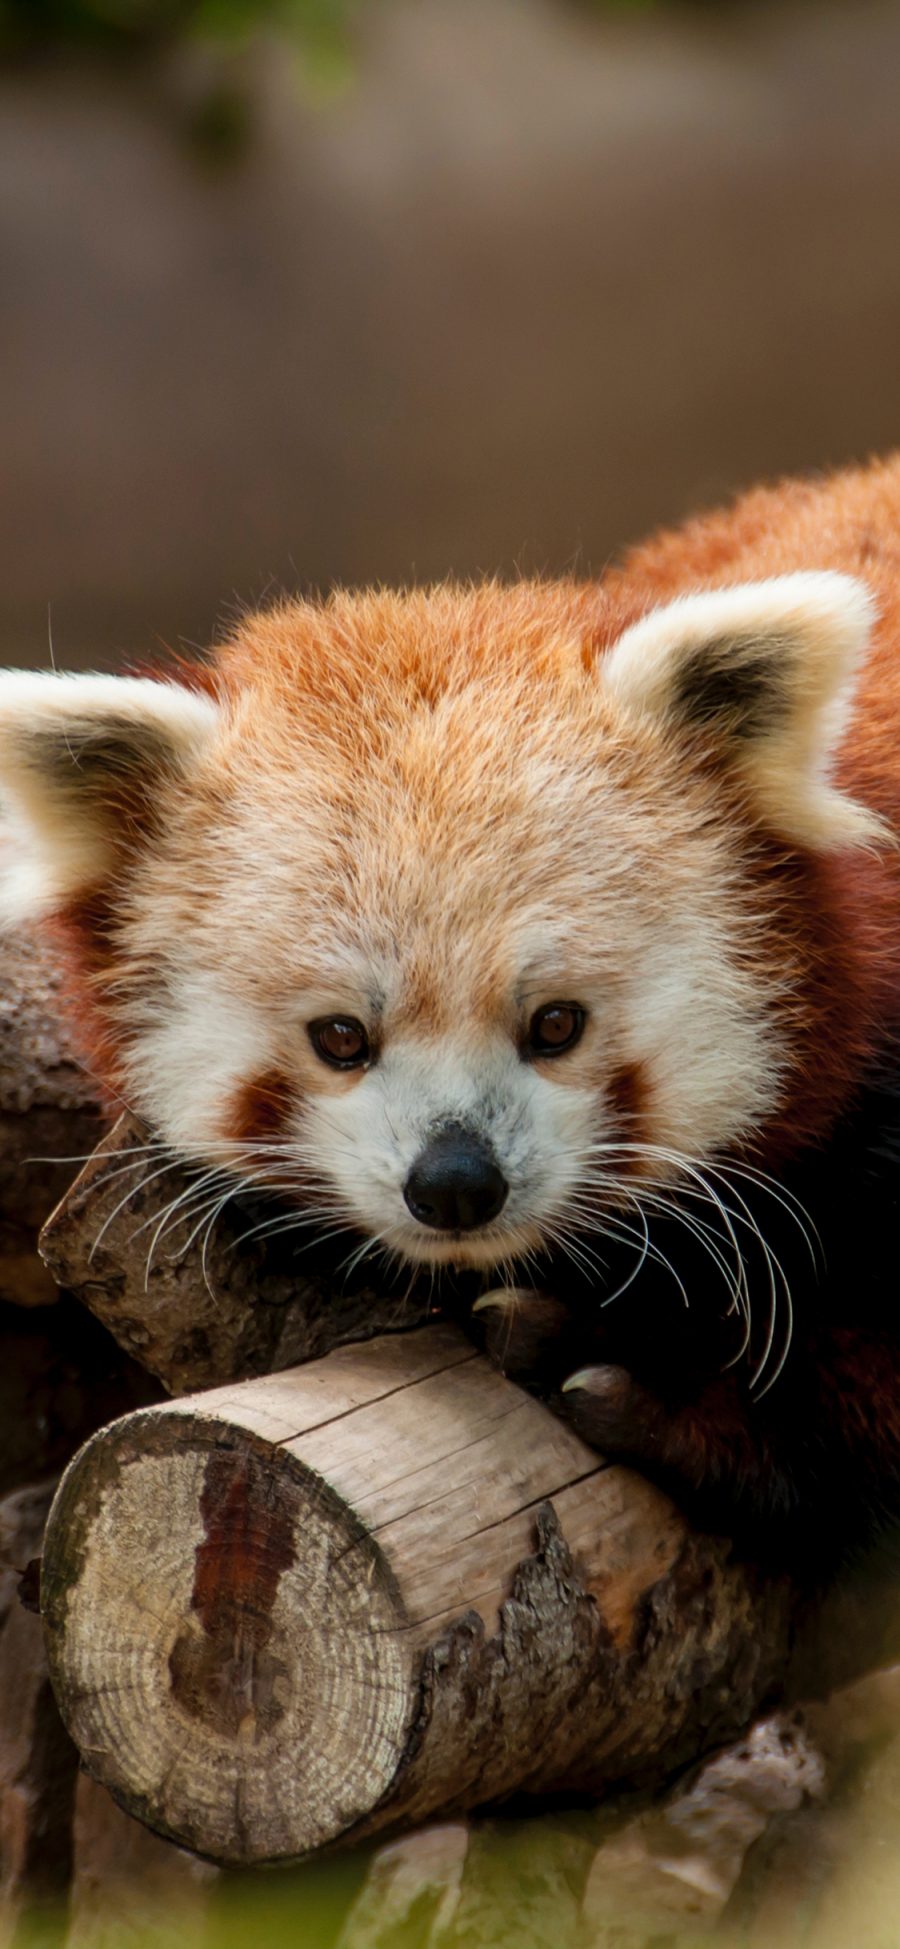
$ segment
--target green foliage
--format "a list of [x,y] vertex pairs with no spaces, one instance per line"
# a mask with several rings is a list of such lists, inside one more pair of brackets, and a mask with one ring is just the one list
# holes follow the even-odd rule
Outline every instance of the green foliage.
[[26,52],[69,47],[124,53],[141,51],[182,37],[239,44],[264,31],[280,31],[297,38],[299,42],[327,60],[332,51],[342,48],[354,0],[0,0],[0,52]]
[[365,0],[0,0],[0,64],[63,55],[88,55],[137,65],[139,59],[192,43],[204,53],[180,102],[170,101],[168,110],[174,135],[197,164],[217,171],[241,161],[253,137],[256,103],[252,64],[245,58],[254,41],[264,34],[277,35],[297,50],[297,73],[307,94],[327,100],[342,90],[354,72],[350,29]]

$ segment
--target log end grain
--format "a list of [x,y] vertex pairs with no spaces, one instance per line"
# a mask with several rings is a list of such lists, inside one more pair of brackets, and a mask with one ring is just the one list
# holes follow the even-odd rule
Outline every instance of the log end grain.
[[325,1843],[370,1811],[397,1771],[409,1729],[412,1654],[406,1645],[402,1602],[386,1562],[354,1516],[311,1471],[246,1433],[232,1443],[220,1423],[138,1414],[93,1440],[66,1474],[47,1529],[42,1596],[51,1668],[60,1708],[90,1770],[126,1807],[160,1832],[219,1861],[253,1862],[302,1854]]

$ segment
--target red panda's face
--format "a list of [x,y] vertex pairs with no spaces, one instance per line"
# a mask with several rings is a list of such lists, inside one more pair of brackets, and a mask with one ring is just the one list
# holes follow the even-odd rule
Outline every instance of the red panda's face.
[[219,696],[98,679],[11,679],[0,756],[13,800],[38,842],[30,883],[57,909],[100,885],[106,919],[92,979],[125,1096],[180,1154],[274,1186],[327,1228],[346,1226],[408,1260],[490,1266],[579,1231],[679,1169],[748,1141],[776,1110],[790,1056],[791,941],[747,862],[755,819],[805,843],[845,843],[868,832],[865,816],[826,785],[820,719],[866,621],[856,584],[805,576],[672,606],[626,632],[604,660],[588,654],[575,591],[483,592],[358,599],[256,621],[224,657]]
[[[126,1058],[127,1093],[176,1149],[213,1161],[232,1143],[237,1164],[257,1141],[294,1146],[299,1194],[412,1260],[489,1263],[538,1245],[636,1170],[635,1144],[703,1156],[748,1132],[774,1106],[782,1060],[775,1003],[782,975],[759,952],[756,912],[702,785],[686,795],[684,779],[620,737],[611,760],[604,753],[613,733],[603,711],[580,696],[528,725],[521,700],[500,706],[481,695],[439,715],[413,713],[384,753],[355,778],[328,744],[293,779],[272,774],[248,725],[235,748],[238,770],[213,813],[200,812],[190,836],[163,848],[136,889],[124,938],[138,963],[154,969],[140,1006],[144,1019]],[[190,887],[199,867],[206,884],[202,897],[173,898],[173,887]],[[650,1175],[669,1174],[657,1156]]]

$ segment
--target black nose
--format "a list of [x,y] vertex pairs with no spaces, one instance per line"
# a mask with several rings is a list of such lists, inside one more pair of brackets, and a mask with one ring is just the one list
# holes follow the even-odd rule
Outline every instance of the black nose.
[[470,1231],[486,1224],[499,1213],[507,1197],[508,1186],[488,1145],[462,1125],[448,1125],[431,1140],[413,1165],[404,1188],[404,1197],[413,1216],[424,1225],[443,1231]]

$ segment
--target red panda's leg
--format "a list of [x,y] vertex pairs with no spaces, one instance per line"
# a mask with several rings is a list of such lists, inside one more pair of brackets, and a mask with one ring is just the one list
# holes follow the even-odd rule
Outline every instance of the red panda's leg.
[[722,1376],[690,1400],[663,1399],[621,1366],[603,1365],[580,1370],[562,1383],[566,1415],[589,1444],[611,1457],[631,1460],[649,1472],[710,1500],[738,1503],[746,1497],[757,1507],[773,1502],[785,1508],[792,1500],[791,1483],[785,1480],[777,1449],[731,1376]]
[[506,1375],[540,1391],[602,1453],[630,1458],[649,1472],[663,1473],[690,1489],[699,1490],[739,1472],[743,1479],[757,1478],[769,1465],[732,1376],[712,1376],[704,1386],[696,1379],[692,1398],[687,1398],[684,1368],[665,1400],[655,1386],[645,1384],[623,1361],[621,1346],[602,1312],[590,1318],[575,1313],[555,1296],[514,1289],[489,1295],[475,1306],[475,1322],[486,1351]]
[[733,1372],[703,1386],[693,1399],[664,1399],[620,1367],[600,1366],[574,1375],[562,1393],[577,1431],[604,1453],[631,1461],[675,1492],[687,1491],[689,1506],[700,1519],[749,1536],[755,1548],[805,1547],[813,1568],[859,1555],[881,1534],[900,1528],[900,1337],[874,1331],[824,1327],[806,1334],[770,1392],[758,1401]]
[[604,1358],[598,1341],[563,1301],[551,1294],[519,1288],[501,1288],[482,1297],[472,1308],[472,1329],[493,1364],[507,1376],[544,1393],[559,1389],[567,1373],[586,1360]]

